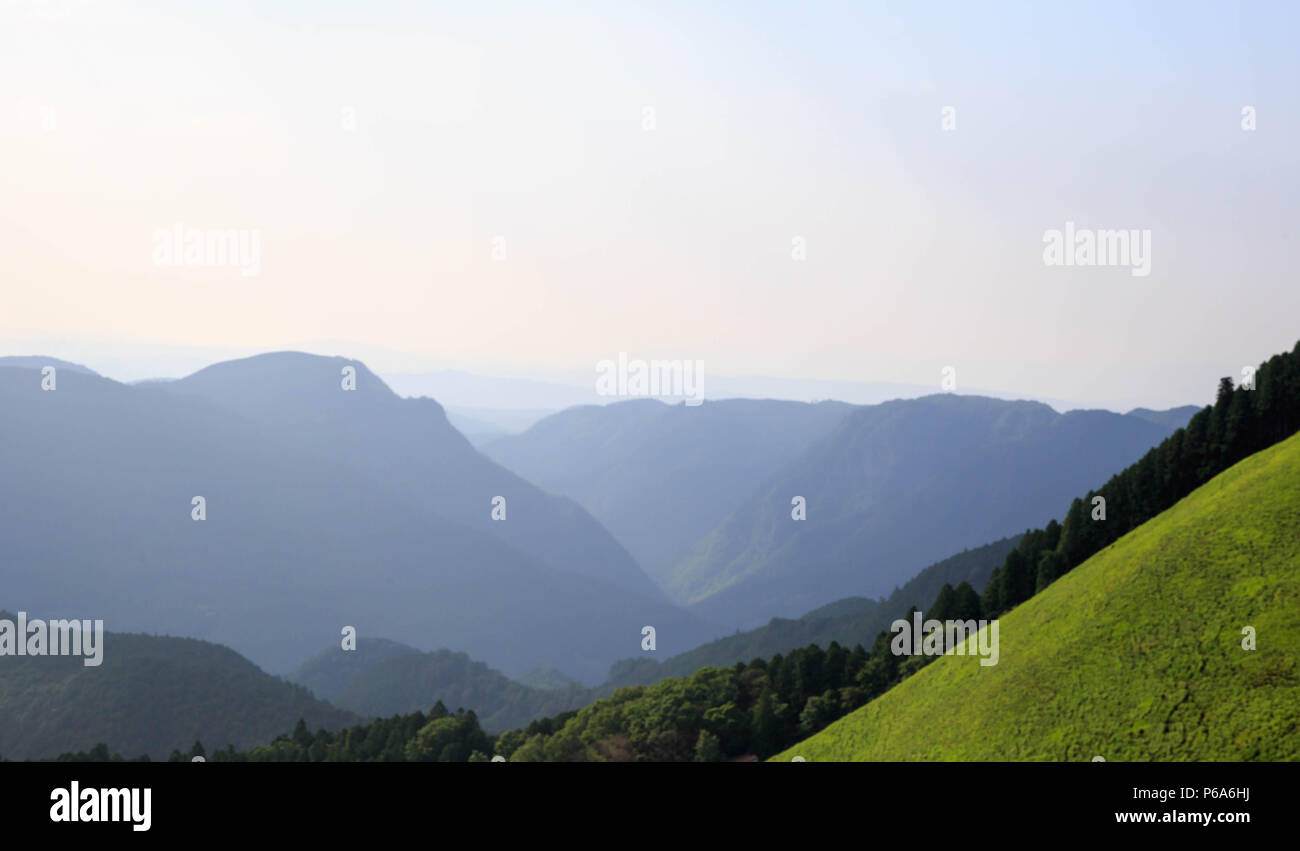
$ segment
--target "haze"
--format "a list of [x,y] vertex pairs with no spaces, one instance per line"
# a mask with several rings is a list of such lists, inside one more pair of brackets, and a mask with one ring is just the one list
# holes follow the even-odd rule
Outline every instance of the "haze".
[[[1293,345],[1300,300],[1293,269],[1297,197],[1296,9],[1286,4],[1101,4],[1045,8],[1037,4],[625,4],[495,4],[223,3],[208,9],[159,3],[8,2],[0,5],[0,354],[45,354],[88,362],[144,351],[176,375],[219,356],[341,340],[337,353],[394,352],[389,369],[461,368],[499,375],[580,374],[623,350],[637,357],[703,359],[710,374],[935,385],[944,366],[955,366],[959,386],[1124,408],[1206,403],[1215,379]],[[1126,268],[1045,267],[1042,234],[1069,221],[1083,228],[1151,230],[1151,275],[1134,278]],[[155,231],[174,226],[259,232],[260,271],[155,266]],[[1254,109],[1256,129],[1242,129],[1244,108]]]

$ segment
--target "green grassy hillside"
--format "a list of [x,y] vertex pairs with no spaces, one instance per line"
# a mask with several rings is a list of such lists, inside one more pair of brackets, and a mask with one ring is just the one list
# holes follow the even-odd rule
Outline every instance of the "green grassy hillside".
[[[1300,760],[1300,472],[1300,434],[1236,464],[1151,521],[1138,527],[1000,619],[1000,664],[984,667],[972,656],[943,657],[867,705],[772,759],[776,761],[891,760],[1146,760]],[[1244,626],[1256,629],[1257,650],[1242,649]]]

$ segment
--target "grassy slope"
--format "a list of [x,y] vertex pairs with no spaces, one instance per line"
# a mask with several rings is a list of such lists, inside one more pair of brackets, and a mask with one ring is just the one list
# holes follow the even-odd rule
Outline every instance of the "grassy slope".
[[[808,760],[1088,760],[1097,754],[1109,761],[1170,760],[1300,760],[1300,445],[1299,434],[1234,466],[1164,513],[1114,543],[1000,620],[1000,664],[982,668],[973,657],[943,657],[868,705],[774,758],[785,762],[800,754]],[[1241,649],[1244,625],[1257,629],[1257,651]]]

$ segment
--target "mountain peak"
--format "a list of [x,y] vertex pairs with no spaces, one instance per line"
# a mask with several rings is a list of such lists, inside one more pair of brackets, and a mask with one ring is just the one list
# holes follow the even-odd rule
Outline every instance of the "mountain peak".
[[[232,406],[257,419],[290,416],[307,423],[326,418],[352,419],[365,416],[368,409],[386,409],[401,399],[361,361],[335,356],[323,356],[293,351],[282,351],[216,363],[164,386],[170,391],[206,397],[221,404]],[[445,420],[445,413],[438,407],[434,420]]]
[[245,358],[220,362],[204,368],[179,381],[185,383],[236,381],[246,380],[267,384],[287,385],[291,383],[306,388],[317,386],[342,389],[344,380],[344,370],[349,366],[355,370],[355,387],[358,392],[377,393],[396,397],[390,388],[361,361],[338,356],[324,356],[295,351],[282,351],[256,355]]

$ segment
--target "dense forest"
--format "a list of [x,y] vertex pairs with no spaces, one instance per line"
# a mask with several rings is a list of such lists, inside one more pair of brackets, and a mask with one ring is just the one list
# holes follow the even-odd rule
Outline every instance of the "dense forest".
[[[667,679],[655,685],[626,687],[580,710],[563,713],[493,737],[484,733],[473,711],[450,712],[439,702],[430,713],[400,715],[336,732],[310,732],[302,721],[292,733],[245,753],[229,748],[206,757],[213,760],[282,761],[487,761],[495,754],[514,761],[632,760],[701,761],[761,759],[781,751],[878,696],[937,657],[893,655],[887,632],[881,631],[868,651],[863,646],[815,645],[729,667],[705,667],[684,678]],[[1063,522],[1028,531],[987,581],[982,597],[969,582],[943,586],[925,616],[936,620],[993,618],[1022,602],[1129,531],[1157,515],[1236,462],[1287,437],[1300,428],[1300,342],[1292,352],[1275,356],[1257,370],[1253,389],[1222,378],[1215,404],[1196,414],[1187,425],[1094,492],[1073,501]],[[172,753],[175,760],[202,754],[198,742],[190,754]]]

